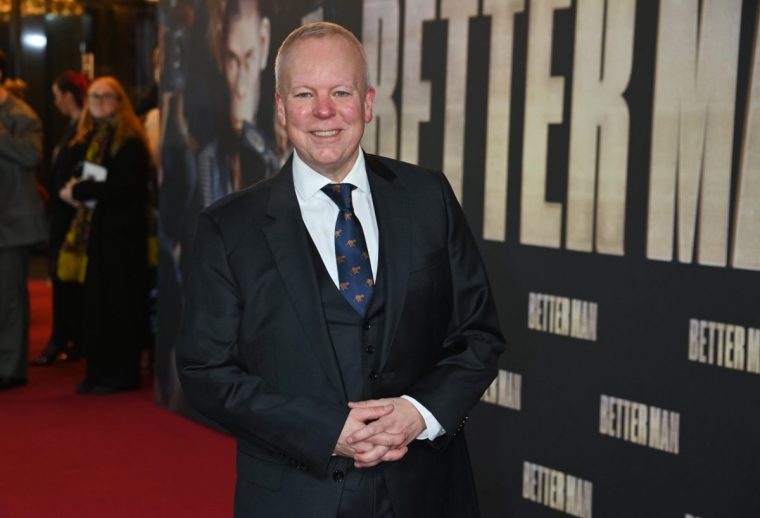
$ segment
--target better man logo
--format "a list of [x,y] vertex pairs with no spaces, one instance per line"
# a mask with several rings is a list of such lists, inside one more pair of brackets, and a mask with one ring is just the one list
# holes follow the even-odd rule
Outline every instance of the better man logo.
[[528,329],[591,341],[597,341],[597,327],[598,305],[594,302],[555,295],[530,292],[528,306]]
[[592,518],[592,507],[593,483],[566,473],[526,461],[523,467],[523,486],[522,496],[526,499],[573,516],[588,518]]
[[690,319],[689,328],[689,342],[688,359],[695,362],[736,370],[760,374],[760,329],[752,328],[746,328],[740,325],[696,319]]
[[680,432],[680,413],[640,403],[606,395],[601,395],[599,432],[604,435],[674,454],[679,454]]

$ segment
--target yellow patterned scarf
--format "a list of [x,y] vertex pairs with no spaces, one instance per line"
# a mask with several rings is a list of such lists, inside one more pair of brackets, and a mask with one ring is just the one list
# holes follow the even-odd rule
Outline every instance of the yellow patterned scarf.
[[[87,254],[87,247],[92,217],[94,210],[80,204],[65,237],[58,254],[57,265],[57,275],[61,281],[70,282],[85,283],[88,259]],[[105,121],[97,124],[85,154],[85,160],[97,164],[101,164],[113,133],[114,125],[111,121]]]

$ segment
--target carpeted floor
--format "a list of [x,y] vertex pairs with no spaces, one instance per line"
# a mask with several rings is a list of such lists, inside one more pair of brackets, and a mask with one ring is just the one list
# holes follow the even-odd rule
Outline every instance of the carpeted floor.
[[[0,393],[0,518],[62,518],[231,517],[234,485],[234,443],[233,439],[154,405],[151,380],[146,376],[143,390],[106,396],[74,395],[74,387],[83,376],[84,362],[29,368],[29,385]],[[29,284],[32,303],[30,334],[30,357],[37,356],[48,338],[50,326],[50,286],[43,280],[32,280]]]

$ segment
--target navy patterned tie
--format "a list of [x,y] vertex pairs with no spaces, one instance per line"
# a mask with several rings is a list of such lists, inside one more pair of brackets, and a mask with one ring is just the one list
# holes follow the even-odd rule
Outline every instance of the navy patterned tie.
[[339,286],[341,292],[344,297],[360,315],[364,316],[371,299],[374,283],[368,251],[361,225],[353,211],[351,193],[356,187],[351,184],[329,184],[321,188],[340,209],[335,226],[335,250],[338,270]]

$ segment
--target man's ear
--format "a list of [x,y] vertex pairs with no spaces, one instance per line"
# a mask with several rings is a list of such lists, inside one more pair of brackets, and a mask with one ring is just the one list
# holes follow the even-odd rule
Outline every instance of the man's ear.
[[262,51],[260,55],[261,57],[259,69],[262,71],[266,68],[268,62],[270,41],[271,41],[271,25],[268,17],[264,17],[261,21],[259,35],[260,33],[260,47]]
[[364,120],[365,124],[371,122],[373,115],[373,107],[376,91],[374,87],[368,86],[364,98]]
[[279,123],[284,127],[286,126],[286,113],[285,109],[284,102],[278,90],[275,92],[276,114]]

